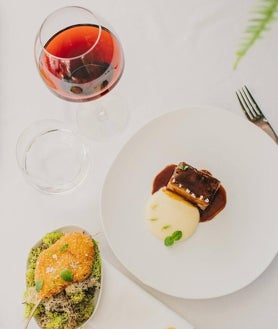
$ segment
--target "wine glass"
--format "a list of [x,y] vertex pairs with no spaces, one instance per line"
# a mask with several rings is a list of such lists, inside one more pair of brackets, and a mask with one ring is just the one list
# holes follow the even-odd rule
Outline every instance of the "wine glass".
[[[107,97],[121,78],[124,68],[124,58],[121,45],[117,36],[103,19],[97,16],[89,10],[78,6],[67,6],[56,10],[45,19],[38,32],[35,42],[35,59],[40,74],[47,87],[57,96],[76,105],[80,104],[77,108],[77,121],[82,134],[76,131],[64,123],[53,120],[42,120],[31,125],[19,137],[16,150],[18,163],[25,177],[29,183],[41,191],[52,194],[64,192],[73,189],[82,182],[88,173],[90,160],[88,149],[84,141],[83,134],[99,140],[104,140],[116,133],[124,127],[128,117],[128,112],[124,102],[112,95],[111,99]],[[98,103],[105,96],[106,102]],[[97,104],[96,109],[91,104]]]
[[[97,140],[102,140],[106,139],[120,130],[125,126],[128,116],[126,105],[120,98],[116,99],[112,97],[112,101],[101,102],[97,99],[101,98],[113,89],[119,81],[123,73],[124,67],[124,57],[121,43],[112,28],[101,18],[89,10],[78,6],[67,6],[54,11],[45,19],[40,28],[35,41],[35,59],[40,74],[47,87],[57,96],[67,101],[81,104],[77,107],[77,123],[82,133]],[[89,101],[94,101],[95,106]]]

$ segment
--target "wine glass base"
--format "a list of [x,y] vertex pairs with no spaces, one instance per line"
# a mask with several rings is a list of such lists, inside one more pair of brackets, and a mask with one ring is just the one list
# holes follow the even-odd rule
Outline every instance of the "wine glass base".
[[100,99],[95,101],[84,103],[79,103],[77,110],[77,122],[80,132],[84,135],[93,140],[100,142],[106,141],[110,139],[114,136],[122,132],[125,128],[129,119],[129,114],[128,107],[126,102],[121,96],[117,98],[117,95],[108,94]]
[[89,169],[90,163],[88,152],[80,137],[66,127],[61,122],[54,120],[43,120],[33,124],[24,131],[19,138],[17,145],[17,161],[27,181],[38,190],[50,194],[55,194],[71,190],[81,183],[86,176]]

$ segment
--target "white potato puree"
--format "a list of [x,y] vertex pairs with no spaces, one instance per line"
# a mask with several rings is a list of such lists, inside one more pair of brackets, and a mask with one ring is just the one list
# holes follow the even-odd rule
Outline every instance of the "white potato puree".
[[176,194],[163,188],[152,194],[146,206],[145,217],[150,232],[157,237],[163,240],[174,232],[178,230],[182,231],[182,238],[179,240],[184,240],[190,237],[195,231],[199,223],[200,217],[198,208],[194,206]]

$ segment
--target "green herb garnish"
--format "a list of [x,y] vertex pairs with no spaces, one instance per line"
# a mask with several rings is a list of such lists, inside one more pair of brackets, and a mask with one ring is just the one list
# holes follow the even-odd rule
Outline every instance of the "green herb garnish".
[[63,269],[60,273],[60,277],[65,281],[69,282],[73,281],[73,276],[72,272],[68,269]]
[[176,231],[174,231],[172,235],[172,238],[176,241],[180,240],[182,236],[182,231],[178,230]]
[[43,280],[39,280],[35,282],[35,288],[38,293],[42,288],[43,286]]
[[166,229],[170,228],[170,225],[166,225],[162,227],[162,230],[166,230]]
[[183,163],[180,163],[178,166],[178,168],[184,171],[188,169],[189,166]]
[[164,241],[165,246],[172,246],[174,243],[174,238],[173,240],[172,236],[167,236],[164,240]]
[[149,221],[157,221],[159,219],[157,218],[149,218]]
[[164,240],[165,247],[166,246],[172,246],[176,240],[177,241],[180,240],[182,237],[182,231],[178,230],[172,233],[172,235],[167,236]]
[[63,252],[64,251],[68,249],[69,245],[67,244],[65,244],[59,248],[59,251]]

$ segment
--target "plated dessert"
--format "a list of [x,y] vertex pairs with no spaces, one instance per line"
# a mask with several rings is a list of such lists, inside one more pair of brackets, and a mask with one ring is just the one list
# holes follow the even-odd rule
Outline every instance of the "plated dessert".
[[148,201],[146,208],[145,217],[149,230],[157,237],[164,240],[165,245],[169,246],[180,240],[181,241],[186,239],[193,235],[199,223],[211,220],[226,206],[226,192],[220,181],[208,171],[203,169],[199,170],[185,162],[181,162],[177,165],[173,164],[166,167],[154,178],[152,190],[152,194]]
[[63,232],[63,229],[46,234],[37,245],[32,248],[28,256],[26,276],[26,290],[24,294],[25,314],[27,321],[25,328],[27,328],[29,322],[33,315],[39,327],[45,329],[73,329],[78,328],[90,318],[94,311],[98,300],[101,286],[101,259],[99,249],[97,243],[89,234],[84,231],[74,230],[71,232]]

